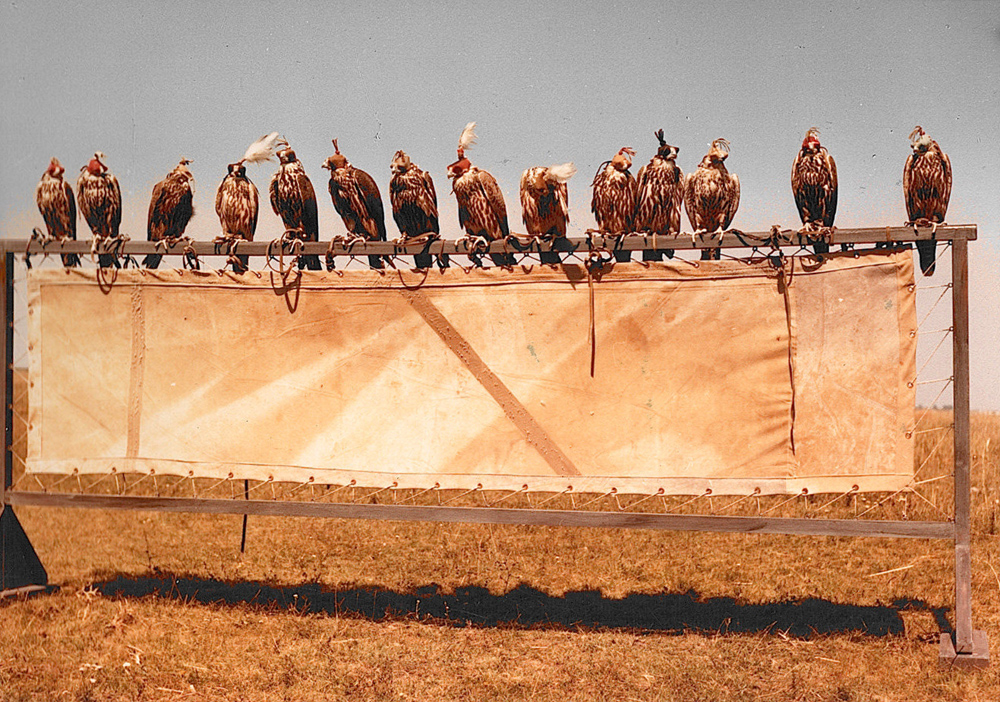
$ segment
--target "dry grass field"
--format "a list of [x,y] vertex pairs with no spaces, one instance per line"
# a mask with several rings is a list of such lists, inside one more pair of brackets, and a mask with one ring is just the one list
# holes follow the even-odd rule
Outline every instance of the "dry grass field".
[[[953,557],[950,543],[920,540],[858,539],[352,521],[250,517],[246,553],[240,554],[241,517],[22,508],[17,513],[58,589],[51,593],[0,601],[0,700],[685,700],[800,700],[877,701],[1000,700],[1000,663],[983,672],[939,668],[937,638],[953,621]],[[973,422],[974,548],[974,619],[997,646],[1000,635],[1000,525],[1000,416],[976,415]],[[924,499],[897,497],[871,516],[940,518]],[[925,485],[921,493],[940,506],[949,504],[948,480]],[[947,474],[950,451],[933,453],[921,476]],[[853,516],[858,505],[845,500],[823,516]],[[920,436],[918,463],[929,454],[933,439]],[[785,515],[808,513],[809,507],[790,505]],[[946,425],[949,415],[939,411],[931,420]]]

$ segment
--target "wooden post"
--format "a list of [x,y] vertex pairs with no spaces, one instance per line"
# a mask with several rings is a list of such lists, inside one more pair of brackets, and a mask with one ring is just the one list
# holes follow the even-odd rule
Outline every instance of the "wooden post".
[[969,389],[970,383],[969,352],[968,247],[965,240],[957,240],[953,242],[952,263],[953,290],[952,305],[954,337],[953,342],[953,387],[955,524],[956,592],[955,617],[955,649],[957,654],[972,653],[973,643],[971,600],[970,504],[971,500],[970,467],[970,410]]
[[5,246],[0,248],[3,259],[2,273],[0,273],[0,309],[4,315],[3,322],[0,326],[0,350],[2,350],[4,360],[2,389],[0,389],[5,425],[3,437],[3,476],[0,482],[0,506],[6,506],[6,494],[13,484],[13,459],[12,455],[13,433],[13,333],[14,315],[13,274],[14,253]]
[[46,572],[28,538],[8,502],[10,489],[13,485],[13,332],[14,316],[13,312],[14,254],[10,245],[0,241],[0,253],[3,257],[3,264],[0,268],[0,308],[4,316],[0,329],[0,349],[4,358],[3,381],[0,385],[0,400],[4,409],[5,426],[3,436],[3,468],[0,483],[0,598],[23,594],[46,589],[48,580]]

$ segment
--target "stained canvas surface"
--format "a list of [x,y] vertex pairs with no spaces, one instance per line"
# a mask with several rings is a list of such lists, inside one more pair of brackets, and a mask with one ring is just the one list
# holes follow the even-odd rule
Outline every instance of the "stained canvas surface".
[[265,479],[373,486],[554,490],[603,491],[731,494],[838,491],[899,489],[913,477],[913,381],[916,328],[911,254],[873,253],[833,255],[824,261],[789,259],[782,270],[769,261],[627,264],[591,279],[582,266],[473,270],[308,272],[283,279],[276,273],[239,275],[170,270],[97,274],[96,270],[34,270],[29,273],[30,384],[28,471],[102,473],[109,471]]

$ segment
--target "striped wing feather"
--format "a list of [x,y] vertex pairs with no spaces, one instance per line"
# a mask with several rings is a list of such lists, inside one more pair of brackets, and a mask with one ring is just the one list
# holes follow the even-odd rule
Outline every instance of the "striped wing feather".
[[76,203],[72,188],[69,184],[60,178],[52,178],[46,174],[36,189],[36,203],[45,223],[49,235],[58,240],[67,239],[76,240]]
[[193,213],[193,194],[188,179],[182,176],[171,174],[154,186],[151,198],[147,221],[147,236],[149,241],[156,241],[166,238],[176,238],[182,235]]
[[253,240],[258,219],[259,201],[259,195],[257,189],[252,182],[247,179],[230,174],[225,177],[218,190],[216,201],[216,210],[223,232],[227,237],[243,239],[249,241]]

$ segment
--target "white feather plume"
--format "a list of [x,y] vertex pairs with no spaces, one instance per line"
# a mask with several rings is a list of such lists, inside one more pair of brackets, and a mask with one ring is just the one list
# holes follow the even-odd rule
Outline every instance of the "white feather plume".
[[476,124],[474,121],[467,124],[460,137],[458,147],[461,151],[469,148],[476,143],[476,135],[474,131]]
[[262,137],[249,146],[240,162],[249,163],[255,163],[269,161],[274,158],[276,146],[282,141],[278,132],[273,132]]
[[574,176],[577,170],[573,162],[551,166],[547,169],[546,178],[551,181],[557,181],[561,183],[565,183]]

